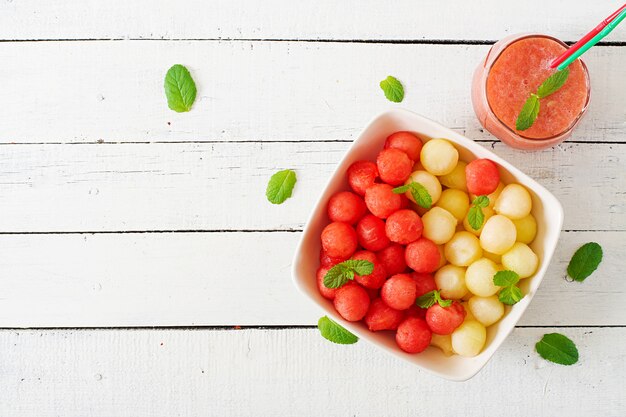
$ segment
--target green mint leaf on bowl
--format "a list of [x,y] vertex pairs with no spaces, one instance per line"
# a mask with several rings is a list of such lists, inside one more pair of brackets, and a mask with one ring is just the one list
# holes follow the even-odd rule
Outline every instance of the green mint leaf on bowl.
[[318,320],[318,328],[322,336],[326,339],[334,343],[339,344],[354,344],[359,340],[358,337],[353,334],[326,316],[323,317]]
[[499,293],[498,298],[501,303],[508,305],[513,305],[520,301],[524,296],[520,288],[514,285],[508,286],[503,288]]
[[516,285],[519,281],[519,276],[516,272],[509,270],[502,270],[504,271],[499,271],[494,275],[493,280],[494,285],[503,287],[500,291],[498,297],[501,302],[508,305],[513,305],[520,301],[524,296],[520,288]]
[[175,64],[167,72],[165,77],[164,86],[169,108],[177,112],[187,112],[191,109],[196,97],[196,85],[187,68],[179,64]]
[[428,191],[421,183],[416,182],[413,182],[397,187],[391,191],[395,194],[402,194],[408,191],[410,192],[412,197],[419,206],[426,209],[430,209],[432,205],[432,198]]
[[603,254],[601,246],[595,242],[589,242],[580,247],[574,254],[569,263],[567,270],[569,276],[576,281],[582,282],[596,270],[602,260]]
[[485,208],[489,206],[490,201],[488,197],[484,195],[483,195],[476,197],[472,203],[474,206],[478,207]]
[[446,300],[442,299],[439,290],[433,290],[421,296],[416,299],[416,305],[422,308],[428,308],[432,306],[437,303],[442,307],[447,307],[452,304],[452,300]]
[[268,183],[266,191],[266,196],[269,202],[273,204],[282,204],[287,198],[291,197],[293,189],[297,180],[295,172],[291,170],[287,169],[274,173]]
[[517,284],[519,281],[519,276],[516,272],[509,270],[502,270],[504,271],[499,271],[494,275],[493,280],[494,285],[505,287]]
[[468,222],[474,230],[479,230],[483,226],[484,220],[484,214],[482,208],[488,207],[489,203],[489,198],[483,195],[475,198],[470,209],[468,213]]
[[570,339],[563,335],[558,333],[551,333],[549,334],[545,334],[539,342],[537,342],[535,346],[536,350],[541,357],[552,362],[563,365],[570,365],[574,364],[578,361],[579,355],[576,345]]
[[556,72],[547,78],[539,87],[537,91],[537,95],[541,98],[545,98],[559,90],[565,83],[569,75],[569,68],[564,69]]
[[368,275],[372,273],[374,268],[374,264],[366,260],[355,260],[351,259],[337,264],[328,271],[324,277],[323,284],[328,288],[338,288],[346,284],[349,280],[353,280],[355,274],[362,276]]
[[525,103],[520,112],[516,121],[516,128],[519,132],[525,130],[531,127],[534,123],[539,114],[540,108],[540,99],[545,98],[559,90],[565,83],[569,75],[569,69],[565,68],[564,70],[558,71],[549,76],[539,87],[536,93],[532,93]]
[[390,101],[398,103],[403,101],[404,95],[404,90],[402,85],[394,76],[389,76],[380,82],[380,86],[384,93],[386,98]]
[[516,129],[519,131],[523,131],[529,128],[533,125],[535,121],[538,116],[540,108],[540,104],[539,97],[535,94],[531,94],[525,103],[520,112],[516,121]]

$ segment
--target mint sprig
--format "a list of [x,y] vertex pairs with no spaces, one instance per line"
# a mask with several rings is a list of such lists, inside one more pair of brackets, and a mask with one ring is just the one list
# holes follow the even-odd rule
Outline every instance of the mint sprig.
[[293,189],[296,183],[297,179],[295,172],[289,169],[279,171],[272,175],[268,183],[266,191],[266,196],[269,202],[273,204],[282,204],[287,198],[291,197]]
[[452,304],[452,300],[446,300],[441,298],[440,291],[436,290],[433,290],[417,298],[416,301],[417,306],[424,308],[428,308],[432,306],[437,303],[442,307],[447,307]]
[[468,222],[474,230],[479,230],[483,226],[484,220],[484,214],[482,208],[487,208],[490,202],[488,197],[483,195],[475,198],[472,203],[472,207],[469,209],[468,216]]
[[328,271],[324,277],[323,284],[328,288],[338,288],[346,284],[349,280],[353,280],[355,275],[364,276],[373,273],[374,265],[372,262],[365,260],[350,259],[335,265]]
[[525,296],[517,285],[519,281],[519,276],[516,272],[509,270],[502,270],[504,271],[499,271],[494,275],[493,280],[494,285],[503,287],[500,291],[498,297],[501,302],[508,305],[513,305],[520,301]]
[[603,254],[602,248],[597,242],[589,242],[580,247],[574,254],[569,263],[567,270],[569,276],[576,281],[582,282],[596,270],[602,260]]
[[167,71],[164,82],[164,87],[169,109],[179,112],[188,112],[191,108],[195,100],[197,91],[195,83],[188,69],[181,64],[174,65]]
[[552,333],[548,334],[545,334],[539,342],[535,346],[536,350],[541,357],[552,362],[563,365],[570,365],[574,364],[578,361],[579,355],[577,348],[573,341],[561,334],[557,333]]
[[358,337],[353,334],[326,316],[319,318],[318,324],[318,328],[322,337],[334,343],[341,344],[354,344],[359,340]]
[[396,187],[391,191],[395,194],[402,194],[410,191],[413,198],[418,205],[426,209],[430,209],[432,205],[432,198],[425,186],[420,183],[416,182],[412,182],[402,186]]
[[540,99],[545,98],[559,90],[565,83],[569,75],[569,69],[566,68],[551,75],[539,86],[536,93],[532,93],[526,101],[520,112],[516,121],[516,129],[519,131],[523,131],[531,127],[534,123],[540,112]]
[[380,86],[384,93],[386,98],[390,101],[398,103],[402,101],[404,97],[404,90],[402,85],[399,80],[392,76],[388,76],[388,77],[380,82]]

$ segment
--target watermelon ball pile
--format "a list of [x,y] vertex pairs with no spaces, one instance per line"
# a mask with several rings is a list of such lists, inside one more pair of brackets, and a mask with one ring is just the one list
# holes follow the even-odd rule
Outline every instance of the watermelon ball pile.
[[[389,136],[375,161],[357,161],[350,166],[346,173],[349,189],[335,194],[328,200],[327,210],[329,221],[321,233],[320,264],[316,275],[319,294],[332,301],[337,313],[347,321],[363,321],[370,331],[394,333],[397,346],[406,353],[417,354],[432,345],[440,349],[447,355],[475,356],[483,350],[486,340],[486,328],[501,320],[506,310],[497,294],[500,288],[493,283],[493,275],[500,270],[513,270],[523,279],[534,275],[540,260],[529,246],[537,232],[537,223],[532,214],[532,201],[529,192],[520,184],[503,184],[498,165],[489,159],[459,160],[459,153],[454,144],[445,139],[431,139],[424,142],[413,133],[402,131]],[[327,288],[323,279],[332,267],[349,259],[366,260],[373,264],[372,274],[363,276],[357,275],[338,288]],[[429,209],[418,205],[411,191],[396,193],[393,188],[415,182],[427,189],[431,202]],[[490,203],[482,209],[484,220],[476,229],[468,217],[473,201],[479,196],[486,196]],[[415,300],[436,290],[445,304],[437,302],[427,308],[420,308]]]

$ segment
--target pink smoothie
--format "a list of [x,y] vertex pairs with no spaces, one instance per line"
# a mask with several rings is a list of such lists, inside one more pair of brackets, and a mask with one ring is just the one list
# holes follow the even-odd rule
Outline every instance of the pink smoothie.
[[568,130],[580,116],[588,101],[589,90],[587,74],[579,60],[569,65],[570,75],[561,89],[546,98],[541,99],[539,116],[528,130],[520,131],[515,130],[515,123],[518,115],[529,95],[536,92],[540,84],[557,70],[549,68],[550,62],[566,50],[562,44],[550,38],[544,37],[526,37],[511,43],[501,52],[489,70],[486,82],[486,96],[491,111],[501,122],[520,136],[531,139],[544,139],[554,137]]

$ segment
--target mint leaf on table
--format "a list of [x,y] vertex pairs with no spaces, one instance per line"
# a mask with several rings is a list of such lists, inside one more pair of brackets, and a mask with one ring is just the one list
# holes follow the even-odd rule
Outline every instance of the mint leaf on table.
[[403,101],[404,95],[404,90],[402,85],[394,76],[389,76],[380,82],[380,86],[384,93],[386,98],[390,101],[398,103]]
[[560,89],[565,83],[569,75],[569,68],[564,69],[554,73],[545,80],[539,87],[537,91],[537,95],[540,98],[544,98],[552,94]]
[[282,204],[287,198],[291,197],[293,189],[297,180],[295,172],[289,169],[287,169],[274,173],[267,184],[266,195],[267,199],[273,204]]
[[374,268],[374,265],[371,261],[351,259],[337,264],[327,271],[323,281],[325,287],[330,288],[338,288],[346,284],[349,280],[353,280],[355,274],[362,276],[368,275],[372,273]]
[[472,207],[469,209],[468,216],[468,222],[474,230],[479,230],[483,226],[484,220],[484,214],[482,208],[487,208],[490,202],[488,197],[483,195],[476,197],[472,203]]
[[575,253],[571,259],[567,268],[568,275],[576,281],[582,282],[596,270],[602,260],[603,254],[601,246],[595,242],[589,242],[580,247]]
[[354,344],[359,340],[358,337],[353,334],[326,316],[323,317],[318,320],[318,328],[322,336],[326,339],[334,343],[341,344]]
[[539,87],[536,93],[532,93],[525,103],[520,112],[516,121],[516,128],[519,132],[525,130],[531,127],[534,123],[539,114],[540,108],[540,100],[558,91],[565,83],[569,75],[569,69],[565,68],[564,70],[558,71],[549,76]]
[[540,108],[540,104],[539,97],[533,93],[527,100],[521,110],[516,121],[516,130],[521,131],[526,130],[532,126],[538,116]]
[[187,68],[179,64],[175,64],[167,72],[165,77],[164,86],[169,108],[177,112],[188,112],[191,108],[195,100],[197,92],[195,83]]
[[442,307],[447,307],[452,304],[452,300],[448,300],[442,299],[439,290],[433,290],[421,296],[416,299],[416,305],[422,308],[428,308],[432,306],[437,303]]
[[552,333],[548,334],[545,334],[539,342],[535,346],[536,350],[541,357],[552,362],[563,365],[570,365],[574,364],[578,361],[579,355],[576,345],[570,339],[563,335],[558,333]]
[[513,305],[520,301],[524,296],[520,288],[516,285],[519,281],[519,276],[516,272],[509,270],[502,270],[504,271],[499,271],[494,275],[493,280],[494,285],[503,287],[500,291],[498,297],[502,304]]
[[419,206],[426,209],[430,209],[432,205],[432,198],[425,186],[420,183],[416,182],[412,182],[402,186],[396,187],[391,191],[395,194],[402,194],[407,192],[407,191],[411,192],[412,197]]

